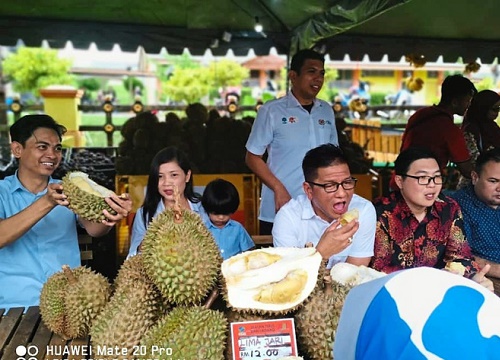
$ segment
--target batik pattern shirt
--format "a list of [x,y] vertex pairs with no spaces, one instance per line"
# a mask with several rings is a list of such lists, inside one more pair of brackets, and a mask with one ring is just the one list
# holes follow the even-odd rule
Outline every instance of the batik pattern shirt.
[[465,277],[472,277],[478,270],[478,265],[473,261],[470,247],[465,236],[462,214],[459,205],[451,198],[441,195],[427,211],[423,220],[419,222],[413,214],[399,191],[394,191],[388,197],[377,199],[374,203],[377,214],[377,222],[374,257],[371,266],[377,270],[389,273],[398,270],[425,266],[442,269],[450,262],[459,262],[465,267]]

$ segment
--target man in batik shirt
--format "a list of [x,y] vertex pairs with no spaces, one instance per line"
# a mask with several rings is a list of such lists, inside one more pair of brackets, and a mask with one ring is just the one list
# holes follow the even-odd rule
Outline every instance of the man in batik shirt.
[[444,181],[435,155],[427,149],[410,148],[401,152],[395,162],[395,181],[399,189],[391,193],[389,197],[377,199],[374,203],[377,215],[374,256],[370,265],[377,270],[388,273],[404,269],[424,266],[450,270],[469,278],[492,290],[494,285],[484,276],[483,272],[489,270],[485,267],[479,275],[479,265],[473,261],[471,250],[464,234],[462,214],[459,206],[453,199],[439,194]]

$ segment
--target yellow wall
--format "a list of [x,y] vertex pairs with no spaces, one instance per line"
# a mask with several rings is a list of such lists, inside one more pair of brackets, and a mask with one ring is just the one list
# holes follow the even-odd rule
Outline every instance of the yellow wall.
[[[416,77],[420,77],[424,82],[424,86],[422,90],[414,95],[417,102],[415,105],[430,105],[438,102],[440,95],[440,78],[427,78],[427,70],[423,69],[415,69],[412,74]],[[400,90],[401,86],[398,79],[397,71],[393,71],[393,76],[365,76],[359,80],[370,82],[370,93],[382,92],[381,93],[393,94]],[[407,77],[403,77],[400,81],[405,81]]]

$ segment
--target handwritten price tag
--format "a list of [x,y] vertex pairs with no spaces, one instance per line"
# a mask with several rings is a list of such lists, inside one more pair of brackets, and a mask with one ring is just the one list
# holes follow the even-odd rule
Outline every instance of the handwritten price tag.
[[262,360],[274,360],[286,356],[297,356],[297,348],[294,321],[293,319],[278,319],[271,320],[231,323],[231,335],[233,354],[233,360],[251,360],[255,359]]

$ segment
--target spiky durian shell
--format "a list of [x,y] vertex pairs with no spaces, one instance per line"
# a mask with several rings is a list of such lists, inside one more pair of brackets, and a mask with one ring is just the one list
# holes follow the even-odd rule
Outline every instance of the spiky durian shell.
[[[128,359],[133,352],[134,346],[138,345],[144,335],[156,322],[160,313],[159,310],[160,307],[159,294],[151,291],[144,283],[139,282],[130,286],[129,291],[115,293],[108,304],[94,322],[90,332],[94,353],[98,352],[96,348],[105,346],[110,348],[128,349],[126,357]],[[118,354],[113,354],[109,359],[116,359]]]
[[113,284],[114,292],[119,291],[122,289],[126,289],[138,281],[147,282],[151,283],[153,287],[154,286],[152,282],[148,277],[144,267],[143,257],[141,253],[137,254],[137,255],[127,258],[120,267],[120,268],[116,277]]
[[165,299],[170,303],[180,305],[199,304],[216,284],[222,261],[219,249],[214,239],[198,215],[191,211],[183,210],[180,221],[176,223],[175,210],[167,209],[150,223],[142,244],[142,250],[146,272],[160,290]]
[[175,308],[147,333],[142,342],[147,351],[151,351],[152,347],[156,346],[160,348],[168,348],[172,351],[171,355],[150,356],[161,360],[165,360],[174,358],[179,359],[192,359],[215,360],[224,359],[224,353],[227,337],[227,331],[228,325],[227,320],[222,312],[197,306],[193,307],[181,307]]
[[[103,196],[98,196],[85,191],[74,184],[71,180],[72,173],[82,173],[80,172],[70,172],[63,177],[62,182],[64,194],[68,197],[69,204],[69,208],[78,215],[87,220],[95,222],[100,222],[106,218],[103,212],[104,208],[113,214],[117,214],[105,201]],[[101,186],[102,189],[107,190],[108,194],[113,192]]]
[[57,334],[65,334],[65,293],[67,285],[67,279],[63,272],[57,272],[51,276],[43,286],[41,291],[39,308],[44,322],[50,330]]
[[[335,338],[335,334],[338,323],[345,298],[352,287],[334,282],[330,284],[325,284],[322,288],[318,288],[308,300],[295,314],[295,322],[300,352],[308,355],[310,359],[319,360],[329,360],[333,359],[333,346]],[[330,292],[325,288],[332,285]]]
[[[111,288],[107,279],[100,274],[96,273],[90,269],[82,266],[74,269],[56,273],[49,278],[42,288],[40,299],[40,312],[43,320],[47,327],[64,338],[68,339],[86,336],[89,332],[92,322],[101,311],[109,300]],[[75,281],[68,279],[67,271],[74,276]]]
[[[147,276],[143,267],[142,255],[139,254],[126,260],[122,265],[115,280],[114,286],[115,291],[108,304],[95,320],[91,330],[92,345],[96,354],[98,346],[115,347],[128,350],[124,358],[130,358],[135,346],[139,345],[142,337],[156,322],[162,313],[161,295],[153,283]],[[109,358],[117,358],[117,354],[115,354]]]

